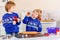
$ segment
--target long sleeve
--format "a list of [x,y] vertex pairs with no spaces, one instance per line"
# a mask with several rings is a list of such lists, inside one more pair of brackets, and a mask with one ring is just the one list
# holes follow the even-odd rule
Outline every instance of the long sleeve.
[[8,20],[10,19],[6,17],[8,17],[6,13],[2,18],[3,27],[8,28],[12,26],[11,24],[13,23],[8,23],[12,21]]
[[38,28],[37,32],[41,32],[42,30],[42,26],[39,20]]
[[23,23],[26,24],[28,23],[29,17],[25,16],[24,20],[23,18]]
[[[21,21],[20,21],[15,24],[19,25],[21,24]],[[18,15],[16,12],[16,14],[17,18],[21,19]]]
[[[2,18],[2,23],[4,24],[6,18],[5,17],[4,15]],[[5,27],[7,26],[2,26]]]
[[18,25],[19,25],[22,23],[20,22],[15,23]]

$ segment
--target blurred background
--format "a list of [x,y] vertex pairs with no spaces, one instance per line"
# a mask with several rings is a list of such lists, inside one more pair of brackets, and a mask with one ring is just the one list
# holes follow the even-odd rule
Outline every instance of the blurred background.
[[[60,27],[60,0],[11,0],[11,1],[14,1],[16,3],[16,12],[18,12],[19,16],[21,16],[22,19],[22,21],[28,11],[30,12],[32,12],[33,9],[41,9],[43,13],[42,13],[42,18],[44,20],[46,19],[48,20],[48,19],[52,19],[56,21],[56,24],[57,24],[56,27]],[[4,4],[0,6],[0,21],[2,19],[2,16],[4,15],[5,12],[4,6],[5,4]],[[22,23],[19,27],[20,27],[20,31],[25,31],[25,24]],[[0,24],[1,26],[0,27],[2,31],[2,27],[3,27],[2,24]],[[10,1],[10,0],[9,0]],[[4,29],[4,28],[3,28]],[[3,34],[4,34],[4,33]]]

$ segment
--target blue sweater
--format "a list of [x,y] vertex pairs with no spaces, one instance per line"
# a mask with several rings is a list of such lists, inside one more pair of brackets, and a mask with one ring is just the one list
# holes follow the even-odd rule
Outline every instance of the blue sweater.
[[19,32],[19,28],[18,25],[22,22],[17,22],[15,26],[14,24],[13,26],[14,16],[18,18],[19,18],[18,14],[13,12],[11,13],[13,14],[6,13],[2,18],[3,22],[3,26],[4,26],[6,32]]
[[32,31],[41,32],[42,30],[42,26],[39,20],[37,19],[33,19],[30,17],[28,17],[26,16],[23,21],[24,24],[26,24],[26,31]]

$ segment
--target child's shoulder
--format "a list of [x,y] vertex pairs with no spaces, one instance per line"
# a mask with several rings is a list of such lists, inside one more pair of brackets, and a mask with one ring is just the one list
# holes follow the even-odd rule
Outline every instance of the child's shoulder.
[[2,16],[5,16],[9,14],[6,13]]
[[27,18],[31,19],[31,17],[25,16],[25,18]]
[[8,17],[8,13],[6,13],[1,17],[4,18]]
[[14,14],[18,15],[18,13],[16,12],[11,12]]
[[16,12],[12,12],[13,14],[12,15],[18,16],[18,13]]
[[39,21],[40,23],[40,20],[36,19],[38,23]]
[[33,18],[29,17],[27,18],[31,20]]

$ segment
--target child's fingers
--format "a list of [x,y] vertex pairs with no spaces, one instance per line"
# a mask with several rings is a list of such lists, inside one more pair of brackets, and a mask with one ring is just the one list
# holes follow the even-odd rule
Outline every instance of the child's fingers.
[[17,24],[16,23],[16,21],[13,21],[13,25]]
[[30,15],[30,12],[28,12],[27,15]]
[[21,20],[21,18],[17,18],[18,22],[22,21]]
[[31,16],[30,12],[27,12],[26,16],[29,16],[27,17]]

